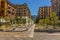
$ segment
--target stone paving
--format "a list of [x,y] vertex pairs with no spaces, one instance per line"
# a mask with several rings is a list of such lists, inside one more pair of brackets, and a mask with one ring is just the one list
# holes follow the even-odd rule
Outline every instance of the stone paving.
[[[60,40],[60,33],[46,33],[42,32],[44,33],[39,32],[35,32],[34,37],[33,38],[27,37],[0,37],[0,40]],[[56,35],[57,34],[59,35]]]

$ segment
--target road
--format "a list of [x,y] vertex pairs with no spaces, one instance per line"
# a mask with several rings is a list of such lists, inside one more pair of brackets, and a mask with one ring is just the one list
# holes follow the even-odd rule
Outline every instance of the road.
[[[3,37],[0,36],[0,40],[60,40],[60,33],[50,33],[40,32],[36,32],[35,31],[34,36],[33,38],[27,37],[5,37],[7,36]],[[0,34],[1,34],[1,33],[0,32]],[[9,35],[8,34],[8,36],[9,36]]]

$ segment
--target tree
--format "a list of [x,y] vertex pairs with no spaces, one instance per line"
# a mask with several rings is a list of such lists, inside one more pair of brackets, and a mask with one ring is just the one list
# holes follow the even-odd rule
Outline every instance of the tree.
[[45,21],[44,23],[44,19],[40,19],[39,22],[40,25],[44,25]]
[[21,21],[24,25],[26,22],[26,18],[22,18]]
[[15,17],[17,18],[13,18],[15,19],[15,23],[20,24],[21,22],[21,17]]
[[45,19],[46,28],[48,28],[48,26],[50,23],[50,19],[51,18],[47,17]]
[[4,17],[4,18],[6,22],[10,22],[10,18],[7,16]]
[[55,12],[53,12],[50,14],[50,18],[51,24],[52,24],[54,29],[55,29],[55,27],[58,22],[58,18]]
[[0,17],[0,29],[3,24],[1,21],[2,17]]

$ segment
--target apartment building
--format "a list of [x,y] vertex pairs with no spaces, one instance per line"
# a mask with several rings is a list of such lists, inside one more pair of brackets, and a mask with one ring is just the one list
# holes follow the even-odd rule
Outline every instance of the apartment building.
[[6,14],[6,0],[0,0],[0,16],[5,16]]
[[50,17],[50,13],[52,12],[51,7],[47,6],[43,7],[40,7],[38,11],[38,19],[43,19],[47,17]]
[[14,17],[16,13],[16,9],[13,4],[12,4],[7,0],[0,0],[0,16],[3,17],[7,16],[11,18],[13,18]]
[[31,17],[31,13],[26,3],[22,4],[20,4],[16,5],[17,11],[16,16],[17,16],[24,17],[22,16],[27,17],[25,16],[30,17]]
[[60,0],[51,0],[52,6],[52,11],[56,13],[57,13],[57,15],[59,18],[60,21]]
[[21,16],[19,17],[26,16],[31,18],[31,14],[29,9],[26,3],[22,4],[16,4],[18,5],[14,4],[13,4],[7,0],[0,0],[0,16],[4,17],[7,16],[11,18],[14,18],[16,16]]

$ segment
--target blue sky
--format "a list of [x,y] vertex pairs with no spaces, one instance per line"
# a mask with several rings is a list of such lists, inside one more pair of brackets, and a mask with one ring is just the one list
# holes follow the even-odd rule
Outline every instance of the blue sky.
[[9,0],[11,3],[16,4],[20,4],[27,3],[28,6],[30,10],[32,15],[37,15],[38,13],[38,11],[39,7],[44,6],[50,6],[51,4],[50,0]]

